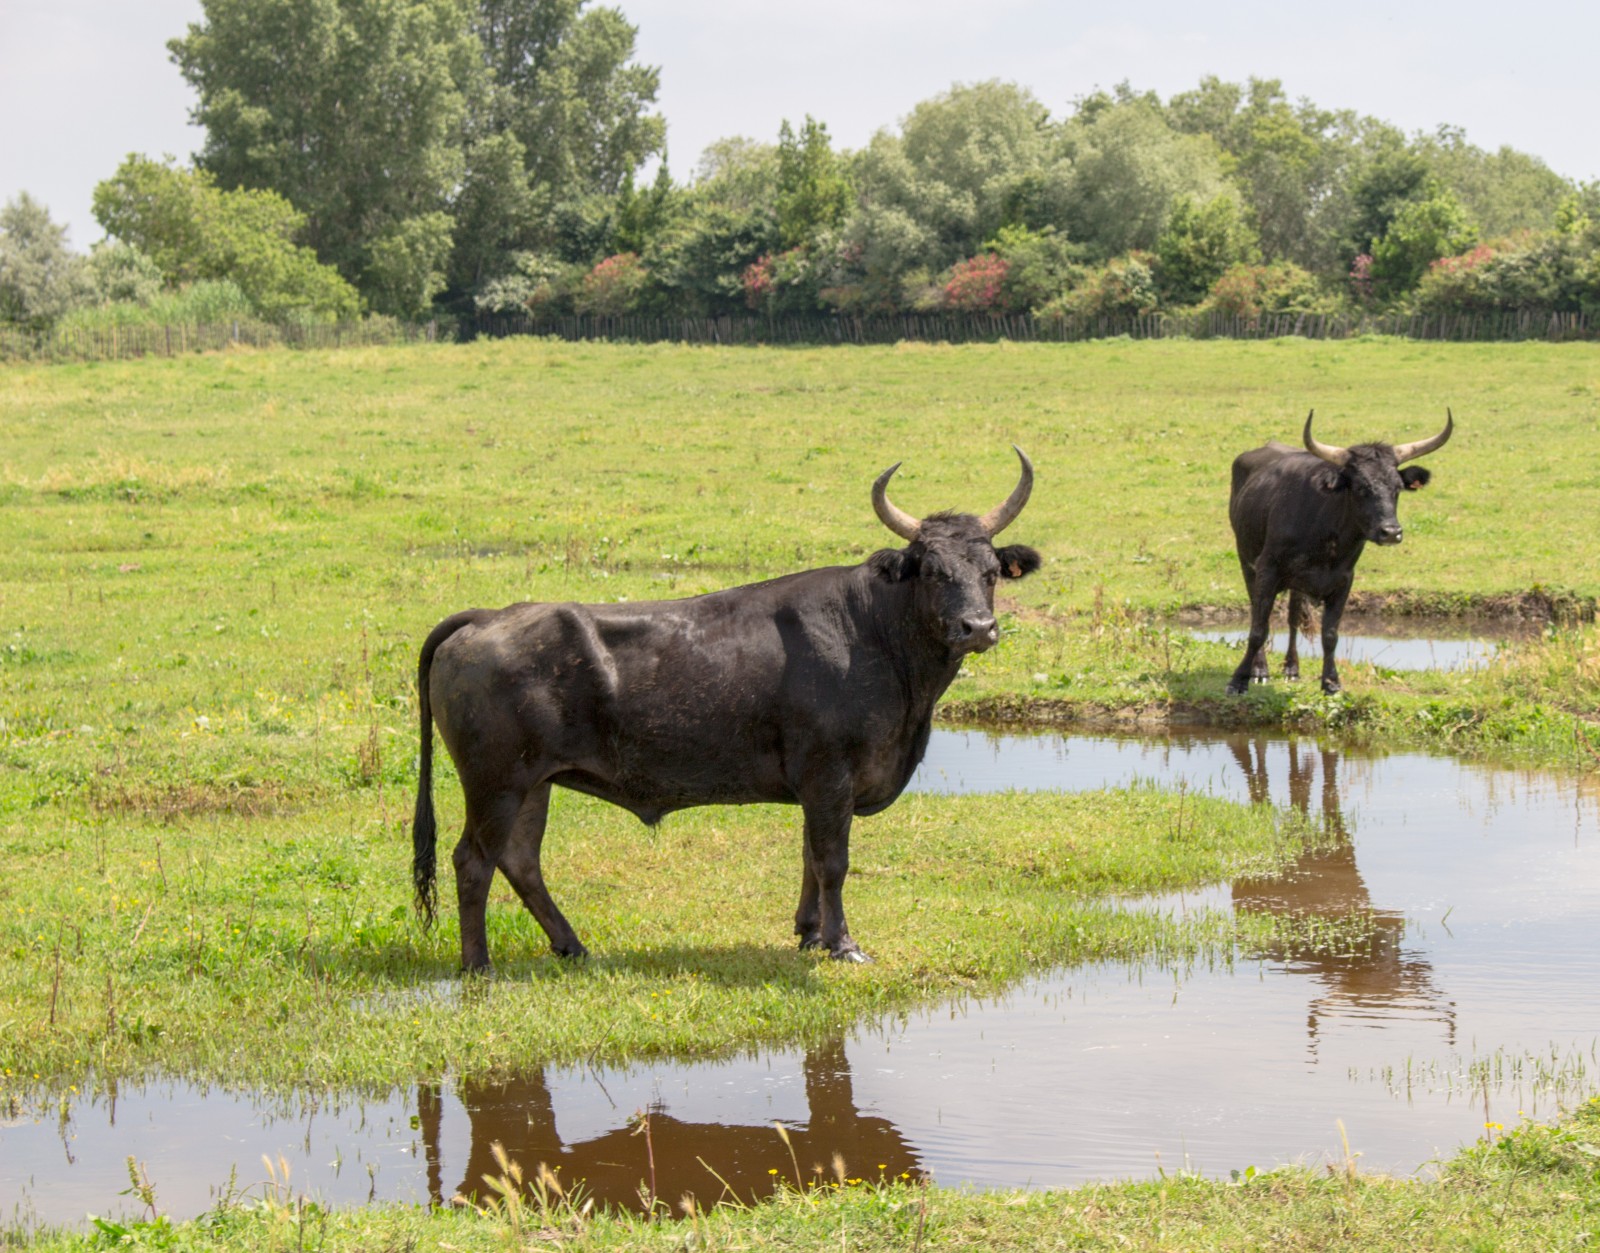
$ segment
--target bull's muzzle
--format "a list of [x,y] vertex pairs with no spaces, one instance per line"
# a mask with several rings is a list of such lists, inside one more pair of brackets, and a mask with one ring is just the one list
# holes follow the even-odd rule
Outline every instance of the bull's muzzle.
[[969,652],[982,652],[993,646],[998,640],[998,625],[996,619],[991,615],[963,618],[952,642],[957,649]]

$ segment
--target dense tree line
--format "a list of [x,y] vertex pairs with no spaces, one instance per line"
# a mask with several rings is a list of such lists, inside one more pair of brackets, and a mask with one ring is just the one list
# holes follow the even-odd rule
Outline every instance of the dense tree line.
[[819,121],[785,122],[772,142],[734,136],[711,145],[682,184],[669,173],[655,101],[659,71],[634,63],[635,30],[618,10],[575,0],[203,0],[203,18],[168,47],[196,94],[207,141],[190,167],[133,155],[95,192],[95,216],[108,235],[87,259],[70,254],[42,207],[24,197],[0,213],[0,318],[32,325],[143,307],[179,292],[270,320],[330,320],[364,312],[406,319],[477,312],[712,315],[967,310],[1084,318],[1207,306],[1234,316],[1363,308],[1450,312],[1511,309],[1600,311],[1600,187],[1574,185],[1525,152],[1479,150],[1454,128],[1412,137],[1377,119],[1288,99],[1276,80],[1205,81],[1166,100],[1125,86],[1080,98],[1057,118],[1026,88],[999,81],[957,86],[917,107],[858,151],[838,151]]

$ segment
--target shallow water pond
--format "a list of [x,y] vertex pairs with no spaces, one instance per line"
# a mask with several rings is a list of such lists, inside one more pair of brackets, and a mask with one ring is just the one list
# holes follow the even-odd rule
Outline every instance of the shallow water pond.
[[[0,1125],[0,1194],[21,1218],[67,1224],[125,1202],[127,1155],[144,1162],[168,1214],[201,1212],[236,1165],[240,1187],[263,1180],[262,1155],[288,1162],[295,1189],[336,1201],[447,1199],[494,1170],[489,1145],[498,1140],[531,1174],[541,1160],[611,1204],[636,1204],[655,1160],[655,1192],[672,1202],[688,1191],[710,1204],[727,1188],[747,1201],[786,1181],[832,1180],[838,1154],[847,1180],[925,1175],[944,1185],[1048,1187],[1187,1169],[1213,1176],[1288,1162],[1342,1161],[1348,1149],[1363,1170],[1408,1173],[1524,1116],[1549,1117],[1600,1086],[1600,944],[1600,780],[1493,768],[1415,754],[1367,754],[1302,739],[1254,735],[1004,736],[938,730],[914,786],[927,790],[1088,789],[1140,781],[1304,809],[1334,837],[1277,879],[1245,879],[1192,894],[1128,902],[1140,909],[1266,911],[1298,917],[1308,938],[1205,967],[1099,965],[1043,974],[992,1000],[968,1000],[822,1044],[711,1064],[662,1063],[615,1068],[549,1067],[504,1085],[418,1086],[389,1101],[240,1097],[167,1084],[125,1090],[76,1104],[68,1120]],[[1368,942],[1354,947],[1316,941],[1319,925],[1361,916]],[[788,1128],[793,1157],[772,1123]]]
[[[1412,633],[1397,627],[1347,619],[1341,625],[1336,662],[1367,663],[1384,669],[1407,671],[1429,670],[1452,671],[1476,668],[1489,662],[1507,640],[1530,634],[1533,628],[1514,630],[1463,629],[1460,633],[1442,633],[1432,626],[1426,635]],[[1249,630],[1247,621],[1221,627],[1196,628],[1188,632],[1194,639],[1227,643],[1242,655]],[[1314,681],[1321,668],[1322,649],[1320,628],[1298,634],[1302,677]],[[1288,642],[1288,630],[1274,630],[1269,639],[1269,663],[1273,677],[1277,678]]]

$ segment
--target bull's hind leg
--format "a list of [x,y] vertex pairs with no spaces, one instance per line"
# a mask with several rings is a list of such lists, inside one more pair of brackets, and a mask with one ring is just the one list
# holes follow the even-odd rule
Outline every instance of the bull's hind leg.
[[1311,623],[1306,599],[1299,591],[1291,591],[1288,606],[1288,637],[1282,672],[1285,679],[1297,680],[1301,677],[1298,650],[1298,633],[1303,631],[1309,637]]
[[462,969],[467,972],[486,973],[491,969],[486,937],[486,904],[495,868],[493,850],[499,841],[493,836],[493,813],[476,812],[469,801],[465,829],[451,856],[455,873],[461,939]]
[[547,820],[551,787],[548,783],[533,788],[526,796],[517,811],[498,861],[499,867],[548,937],[553,951],[561,957],[583,957],[587,951],[551,897],[542,876],[541,851]]

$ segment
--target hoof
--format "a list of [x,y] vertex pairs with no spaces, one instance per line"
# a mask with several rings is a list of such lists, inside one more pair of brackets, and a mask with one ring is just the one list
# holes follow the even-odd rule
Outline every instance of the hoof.
[[471,965],[463,964],[461,971],[463,978],[474,979],[492,979],[495,973],[492,964],[487,961],[479,965]]
[[1226,690],[1227,694],[1232,695],[1242,695],[1246,693],[1248,689],[1248,683],[1244,681],[1234,680],[1228,683]]
[[819,933],[814,932],[801,936],[798,946],[800,950],[806,950],[818,948],[823,946],[821,938]]
[[1330,682],[1325,680],[1321,683],[1322,692],[1327,695],[1339,694],[1342,690],[1342,684],[1337,681]]
[[873,959],[858,948],[851,948],[832,952],[831,956],[833,960],[858,964],[873,964]]

